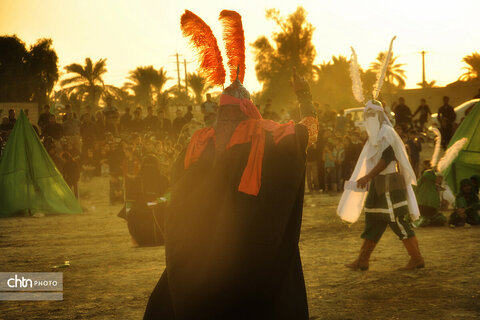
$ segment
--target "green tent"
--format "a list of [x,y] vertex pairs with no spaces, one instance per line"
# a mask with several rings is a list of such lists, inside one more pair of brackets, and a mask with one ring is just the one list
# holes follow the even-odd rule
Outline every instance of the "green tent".
[[448,146],[449,147],[462,138],[467,138],[468,142],[460,152],[458,156],[448,168],[444,170],[443,174],[448,184],[454,193],[458,193],[461,179],[469,178],[474,175],[480,175],[480,101],[472,109],[468,115],[459,126],[452,138]]
[[48,154],[26,116],[22,110],[10,135],[3,154],[0,160],[0,217],[9,217],[20,211],[41,212],[46,214],[53,213],[80,213],[82,210],[77,200]]

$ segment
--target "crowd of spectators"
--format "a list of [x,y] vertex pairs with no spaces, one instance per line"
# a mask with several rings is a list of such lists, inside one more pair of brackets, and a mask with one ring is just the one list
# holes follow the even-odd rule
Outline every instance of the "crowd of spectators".
[[[105,107],[95,110],[87,105],[79,117],[69,104],[60,114],[52,114],[50,106],[46,105],[39,117],[36,129],[52,159],[78,197],[78,182],[81,178],[87,181],[96,176],[110,176],[110,202],[122,201],[129,195],[124,195],[125,183],[133,179],[138,173],[143,158],[154,156],[158,161],[160,170],[167,176],[169,169],[177,155],[187,144],[193,132],[202,127],[212,125],[215,121],[219,106],[208,93],[206,100],[201,106],[204,119],[195,119],[190,105],[185,113],[178,109],[172,122],[163,109],[150,106],[145,110],[125,108],[121,115],[111,99],[107,99]],[[351,113],[338,112],[326,105],[315,104],[318,117],[319,132],[317,142],[308,148],[307,155],[306,188],[308,192],[341,192],[345,181],[350,177],[367,137],[366,131],[355,123]],[[396,104],[385,108],[388,115],[392,110],[392,121],[405,144],[413,167],[418,177],[420,169],[420,153],[431,111],[425,99],[421,99],[418,107],[413,114],[401,96]],[[442,136],[442,147],[446,147],[454,131],[455,112],[449,104],[449,97],[443,97],[443,104],[439,109],[438,119]],[[257,106],[265,119],[269,119],[283,123],[293,120],[298,122],[300,116],[295,108],[288,110],[284,108],[278,110],[273,107],[271,98],[267,100],[263,108]],[[2,142],[6,140],[15,123],[15,112],[12,108],[0,124],[0,135]]]
[[[86,106],[80,116],[68,104],[61,112],[52,113],[50,105],[45,105],[38,119],[37,126],[33,125],[51,158],[74,193],[78,197],[78,184],[80,180],[88,181],[97,176],[109,177],[110,189],[109,194],[111,203],[122,202],[129,196],[124,192],[128,187],[129,181],[133,181],[138,174],[142,163],[148,157],[150,162],[153,157],[158,163],[158,168],[166,177],[175,158],[184,147],[194,130],[202,126],[193,118],[191,106],[184,115],[181,110],[177,110],[175,119],[171,121],[166,115],[164,109],[157,109],[151,106],[146,109],[146,115],[142,117],[143,109],[137,108],[131,113],[128,107],[121,113],[113,104],[112,99],[107,99],[105,107],[95,110],[90,106]],[[8,117],[3,118],[0,128],[2,142],[6,142],[16,120],[15,111],[11,109]]]

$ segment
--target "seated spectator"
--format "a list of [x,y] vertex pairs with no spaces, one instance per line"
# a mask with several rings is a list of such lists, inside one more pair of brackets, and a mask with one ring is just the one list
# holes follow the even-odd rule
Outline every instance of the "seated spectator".
[[451,215],[449,221],[450,227],[462,226],[467,225],[476,225],[480,224],[480,217],[478,211],[480,208],[480,203],[479,199],[478,194],[475,193],[474,186],[470,179],[463,179],[460,184],[460,191],[456,197],[455,206],[455,211]]
[[421,216],[420,221],[415,225],[424,227],[429,226],[443,226],[447,220],[445,216],[439,211],[441,204],[441,199],[440,195],[442,179],[441,175],[436,175],[435,170],[429,169],[424,171],[424,172],[418,181],[415,191],[418,204]]
[[478,195],[479,194],[480,180],[480,175],[474,175],[470,178],[471,180],[474,188],[474,192]]

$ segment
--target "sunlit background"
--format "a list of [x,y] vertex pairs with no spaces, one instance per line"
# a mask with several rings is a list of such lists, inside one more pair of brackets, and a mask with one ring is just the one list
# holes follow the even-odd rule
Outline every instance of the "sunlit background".
[[350,56],[350,45],[355,47],[362,67],[367,68],[380,51],[386,50],[391,36],[397,35],[394,50],[398,62],[405,64],[407,88],[415,88],[422,80],[421,57],[420,51],[426,50],[426,81],[436,80],[436,85],[442,86],[457,80],[462,73],[465,65],[461,60],[464,56],[478,50],[480,35],[476,30],[480,1],[472,0],[446,1],[415,0],[393,1],[378,0],[360,1],[296,1],[262,0],[251,1],[211,0],[196,1],[146,0],[133,1],[117,0],[45,0],[41,1],[23,0],[10,1],[2,0],[0,4],[0,33],[10,35],[15,34],[29,45],[34,43],[38,38],[47,37],[53,39],[53,46],[59,57],[59,69],[64,73],[63,66],[76,62],[83,64],[85,58],[90,57],[95,61],[101,58],[107,58],[107,74],[103,77],[106,83],[122,86],[129,72],[139,66],[152,65],[157,68],[164,67],[170,77],[175,78],[177,74],[175,53],[179,53],[181,62],[186,59],[189,72],[196,71],[197,65],[191,50],[182,36],[179,26],[180,15],[188,8],[204,19],[212,28],[218,39],[222,39],[218,15],[222,9],[235,10],[242,14],[247,44],[247,72],[245,84],[252,92],[262,89],[255,76],[253,55],[250,44],[261,35],[270,36],[276,25],[265,18],[265,9],[277,8],[283,16],[290,14],[300,5],[308,11],[307,18],[315,27],[313,42],[317,50],[316,64],[330,60],[332,55]]

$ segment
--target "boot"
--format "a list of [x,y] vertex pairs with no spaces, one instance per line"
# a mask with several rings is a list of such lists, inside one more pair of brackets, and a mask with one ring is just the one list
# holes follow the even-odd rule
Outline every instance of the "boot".
[[345,266],[351,269],[356,270],[361,270],[363,271],[368,270],[369,266],[369,262],[370,256],[374,249],[376,245],[375,241],[369,240],[364,240],[364,241],[361,248],[359,256],[353,263],[347,264]]
[[401,270],[411,270],[419,268],[424,268],[425,264],[424,265],[424,260],[420,252],[417,238],[415,236],[407,239],[402,240],[407,251],[410,256],[410,259],[408,263],[405,267],[398,269]]

